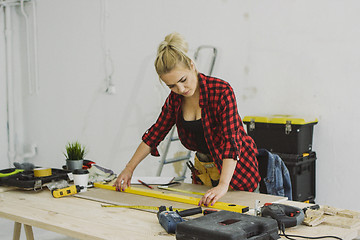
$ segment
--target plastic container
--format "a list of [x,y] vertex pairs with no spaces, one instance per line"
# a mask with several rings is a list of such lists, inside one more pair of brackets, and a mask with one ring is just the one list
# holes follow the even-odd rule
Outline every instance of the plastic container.
[[177,224],[176,233],[176,240],[187,240],[191,239],[202,240],[242,240],[246,239],[253,240],[259,240],[263,239],[270,240],[280,238],[278,234],[278,225],[276,220],[268,218],[255,216],[227,211],[221,211],[213,213],[207,215]]
[[277,153],[281,158],[284,162],[288,169],[290,173],[292,188],[292,195],[294,201],[300,201],[304,202],[305,201],[314,202],[316,195],[315,184],[316,186],[316,161],[317,157],[315,152],[309,152],[311,153],[301,155]]
[[294,154],[300,154],[312,151],[313,127],[318,121],[317,119],[297,117],[289,115],[273,115],[269,116],[247,116],[242,119],[247,128],[247,132],[254,140],[258,148],[264,148],[272,152],[276,152]]

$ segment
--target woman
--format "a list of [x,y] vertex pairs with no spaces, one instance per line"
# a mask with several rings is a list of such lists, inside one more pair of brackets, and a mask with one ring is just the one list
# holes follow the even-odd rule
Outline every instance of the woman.
[[142,137],[142,141],[133,156],[119,176],[114,184],[119,191],[129,187],[133,172],[137,165],[150,153],[155,156],[159,156],[156,146],[163,140],[174,124],[176,124],[179,137],[185,147],[196,152],[195,165],[200,174],[192,181],[198,181],[211,187],[200,200],[199,206],[213,204],[226,194],[229,189],[238,190],[253,191],[257,189],[260,178],[256,157],[257,151],[255,143],[245,132],[237,109],[235,97],[231,86],[225,81],[198,73],[194,63],[186,54],[188,47],[182,36],[177,33],[172,33],[165,37],[164,41],[159,45],[155,66],[160,79],[170,88],[171,92],[163,105],[161,113],[155,124],[150,127]]

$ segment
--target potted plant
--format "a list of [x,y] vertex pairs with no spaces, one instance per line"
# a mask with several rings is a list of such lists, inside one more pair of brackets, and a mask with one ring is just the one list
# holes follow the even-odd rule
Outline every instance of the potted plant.
[[69,142],[66,146],[66,153],[64,153],[64,154],[66,158],[66,165],[68,170],[82,169],[83,164],[83,160],[86,154],[87,154],[85,146],[83,146],[77,141],[73,142]]

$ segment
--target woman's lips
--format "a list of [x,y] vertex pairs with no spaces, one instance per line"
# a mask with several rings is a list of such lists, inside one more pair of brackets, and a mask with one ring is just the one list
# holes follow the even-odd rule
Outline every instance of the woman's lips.
[[190,90],[189,90],[185,92],[184,91],[183,95],[188,95],[190,92]]

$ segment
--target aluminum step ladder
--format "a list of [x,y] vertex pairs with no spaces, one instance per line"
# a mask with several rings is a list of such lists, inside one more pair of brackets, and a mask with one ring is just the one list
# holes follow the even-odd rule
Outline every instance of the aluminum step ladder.
[[[175,133],[176,128],[174,125],[172,128],[165,139],[164,146],[165,144],[164,151],[161,156],[160,164],[158,168],[156,176],[160,176],[162,172],[164,165],[173,163],[181,161],[189,161],[193,158],[194,152],[187,150],[186,154],[182,156],[171,158],[167,158],[167,156],[172,142],[179,141],[179,137]],[[197,62],[201,51],[206,49],[211,51],[210,67],[209,68],[207,75],[211,75],[212,73],[215,62],[217,55],[217,50],[215,47],[207,45],[202,45],[197,48],[194,54],[194,58],[195,62]],[[183,181],[185,178],[186,173],[187,169],[187,165],[185,163],[181,174],[173,180],[178,181]]]

